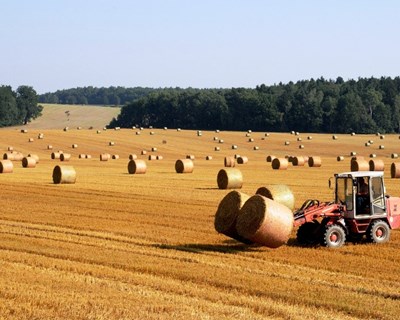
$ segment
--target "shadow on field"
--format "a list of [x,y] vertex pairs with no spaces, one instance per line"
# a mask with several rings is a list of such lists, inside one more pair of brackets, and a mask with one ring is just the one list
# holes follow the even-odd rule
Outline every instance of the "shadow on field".
[[217,187],[199,187],[194,189],[198,190],[219,190],[219,188]]
[[212,252],[227,253],[231,253],[233,254],[238,252],[253,251],[259,251],[260,247],[249,245],[241,244],[233,240],[233,244],[226,245],[210,244],[189,244],[175,245],[157,244],[153,245],[153,247],[170,250],[176,250],[194,253]]

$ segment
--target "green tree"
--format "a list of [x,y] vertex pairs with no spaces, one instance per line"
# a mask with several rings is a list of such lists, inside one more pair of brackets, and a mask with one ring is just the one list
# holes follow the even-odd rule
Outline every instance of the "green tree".
[[22,123],[27,124],[31,120],[36,118],[41,115],[42,106],[38,105],[38,97],[36,91],[32,87],[28,86],[21,86],[17,88],[16,95],[16,100],[17,106],[19,110],[19,118]]
[[0,127],[8,126],[16,124],[19,122],[19,109],[18,111],[15,95],[10,86],[1,86],[0,89]]

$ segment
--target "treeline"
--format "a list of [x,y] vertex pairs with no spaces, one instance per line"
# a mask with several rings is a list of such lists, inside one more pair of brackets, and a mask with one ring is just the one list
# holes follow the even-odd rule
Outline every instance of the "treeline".
[[335,80],[314,79],[270,86],[262,85],[258,86],[254,89],[238,88],[226,89],[182,89],[156,90],[143,97],[124,106],[119,116],[111,122],[110,126],[130,127],[134,125],[161,127],[168,127],[194,129],[207,129],[273,131],[283,131],[294,130],[302,132],[371,133],[378,131],[384,133],[400,132],[400,78],[362,78],[346,81],[339,77]]
[[59,90],[53,93],[46,93],[39,96],[39,103],[64,104],[98,105],[106,105],[117,106],[127,104],[147,95],[157,89],[140,87],[128,88],[117,86],[119,87],[111,87],[107,88],[103,87],[99,88],[88,86],[62,90]]
[[32,87],[26,86],[21,86],[14,92],[10,86],[0,86],[0,127],[25,124],[41,115],[42,106],[38,105],[38,97],[36,91]]

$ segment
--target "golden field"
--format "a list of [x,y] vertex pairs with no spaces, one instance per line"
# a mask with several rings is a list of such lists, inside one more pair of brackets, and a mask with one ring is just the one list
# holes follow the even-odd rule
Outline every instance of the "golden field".
[[[272,133],[263,140],[264,133],[256,132],[250,133],[255,142],[249,142],[245,132],[204,132],[198,137],[196,131],[168,129],[144,129],[139,136],[127,129],[102,131],[98,134],[93,130],[41,130],[28,127],[28,133],[21,133],[19,128],[0,130],[0,151],[6,152],[8,145],[25,154],[34,153],[39,155],[40,161],[36,168],[28,169],[15,162],[13,174],[0,174],[0,185],[2,204],[0,218],[0,319],[398,319],[400,312],[400,230],[394,230],[388,243],[381,245],[348,243],[340,249],[299,247],[295,242],[295,229],[288,244],[276,249],[244,245],[217,233],[214,228],[214,215],[219,202],[229,191],[217,189],[216,178],[225,156],[237,153],[249,157],[249,163],[239,166],[245,179],[241,192],[253,195],[258,187],[270,184],[286,184],[293,190],[298,208],[306,199],[333,200],[333,191],[328,188],[328,179],[336,172],[350,171],[350,151],[369,157],[372,152],[385,161],[386,186],[388,194],[400,196],[400,181],[390,178],[391,153],[400,153],[400,141],[397,135],[387,135],[382,141],[375,135],[339,135],[335,141],[331,135],[312,134],[312,140],[307,140],[308,134]],[[68,165],[73,165],[77,173],[76,185],[56,185],[52,183],[52,170],[60,161],[50,159],[49,146],[73,155]],[[316,168],[289,166],[288,170],[273,170],[266,160],[267,155],[299,155],[322,156],[322,167]],[[128,156],[132,152],[147,162],[147,174],[130,176],[127,170]],[[176,174],[174,167],[175,161],[189,154],[196,156],[193,174]],[[99,162],[101,152],[120,155],[120,159]],[[149,154],[163,155],[163,160],[147,161]],[[93,159],[77,159],[80,153],[92,155]],[[337,155],[345,155],[345,162],[336,162]],[[368,148],[363,144],[371,138],[375,142]],[[215,136],[224,140],[223,145],[213,140]],[[36,139],[40,132],[44,134],[44,140]],[[139,155],[144,148],[149,153],[145,156]],[[206,161],[206,155],[212,155],[214,160]],[[230,148],[234,144],[238,146],[237,151]],[[155,146],[158,152],[149,151]],[[221,151],[213,151],[217,145]]]

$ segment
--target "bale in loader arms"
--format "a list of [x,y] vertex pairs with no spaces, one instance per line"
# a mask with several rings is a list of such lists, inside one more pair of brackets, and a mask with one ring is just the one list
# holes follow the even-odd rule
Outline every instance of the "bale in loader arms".
[[337,248],[342,246],[347,240],[354,241],[359,241],[365,236],[370,243],[386,243],[390,238],[391,229],[400,229],[400,198],[385,195],[383,172],[367,171],[358,171],[335,174],[335,200],[331,202],[320,202],[316,200],[307,200],[294,214],[294,226],[299,226],[297,233],[297,241],[303,245],[313,245],[320,244],[328,247]]

